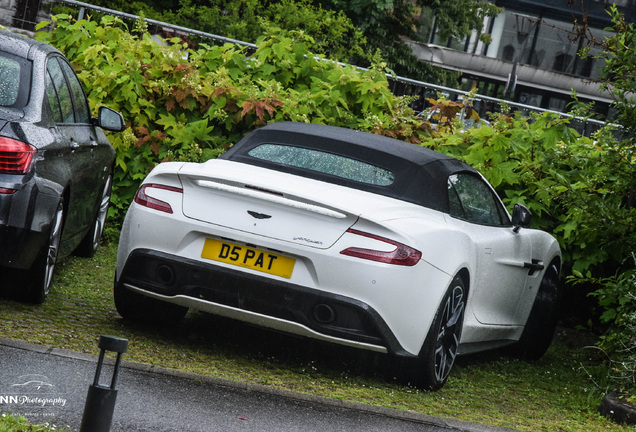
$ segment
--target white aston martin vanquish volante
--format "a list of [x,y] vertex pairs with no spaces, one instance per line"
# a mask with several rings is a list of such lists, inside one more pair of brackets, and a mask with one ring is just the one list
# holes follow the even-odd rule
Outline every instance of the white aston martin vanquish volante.
[[175,322],[192,308],[258,325],[339,344],[388,353],[421,386],[435,390],[445,383],[457,355],[513,344],[519,353],[529,358],[540,358],[550,345],[557,321],[558,282],[561,258],[557,241],[546,232],[530,229],[530,211],[517,204],[511,217],[491,186],[475,169],[451,157],[394,139],[348,129],[304,123],[275,123],[251,132],[218,159],[202,163],[169,162],[158,165],[144,181],[128,211],[121,233],[114,291],[117,310],[126,319],[149,322]]

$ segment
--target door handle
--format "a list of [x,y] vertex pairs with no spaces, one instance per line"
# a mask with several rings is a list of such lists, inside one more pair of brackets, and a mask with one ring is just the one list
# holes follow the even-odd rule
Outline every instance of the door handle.
[[90,142],[90,146],[91,148],[95,148],[98,147],[99,143],[95,140],[91,140]]
[[528,263],[529,262],[524,262],[524,268],[528,268],[529,270],[528,274],[529,276],[533,275],[536,271],[540,271],[544,269],[545,267],[542,262],[542,261],[536,259],[532,259],[532,262]]
[[72,140],[70,143],[70,147],[72,151],[79,149],[80,147],[79,143],[75,142],[77,141]]

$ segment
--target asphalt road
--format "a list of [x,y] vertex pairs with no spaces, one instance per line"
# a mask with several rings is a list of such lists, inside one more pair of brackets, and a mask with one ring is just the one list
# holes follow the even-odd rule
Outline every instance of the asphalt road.
[[[298,431],[309,432],[354,431],[446,432],[450,431],[489,432],[506,430],[476,424],[343,401],[339,401],[268,388],[264,386],[229,381],[123,361],[119,369],[116,401],[110,431],[132,432],[143,431],[161,432],[240,431]],[[0,412],[22,414],[34,423],[48,423],[80,430],[87,394],[95,378],[98,357],[0,338]],[[113,359],[108,356],[100,375],[99,386],[109,388],[113,375]]]

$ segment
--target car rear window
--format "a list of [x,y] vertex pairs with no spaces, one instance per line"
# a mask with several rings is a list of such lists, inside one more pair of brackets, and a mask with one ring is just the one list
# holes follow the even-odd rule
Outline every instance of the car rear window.
[[9,107],[21,108],[25,106],[27,101],[31,73],[30,64],[27,60],[13,56],[9,54],[0,51],[0,106]]
[[344,156],[318,150],[280,144],[264,143],[252,149],[247,153],[252,157],[284,165],[322,173],[367,184],[381,186],[389,186],[395,181],[394,173],[386,169],[361,161]]

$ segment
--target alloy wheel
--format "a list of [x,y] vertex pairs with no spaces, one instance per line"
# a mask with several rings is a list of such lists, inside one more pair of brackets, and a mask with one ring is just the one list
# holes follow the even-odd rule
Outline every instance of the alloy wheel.
[[437,336],[435,354],[435,373],[437,381],[445,381],[451,370],[457,355],[462,328],[462,317],[465,307],[465,300],[464,287],[457,283],[451,290],[443,305],[441,325]]
[[50,232],[44,272],[43,284],[42,289],[44,296],[48,295],[52,281],[57,261],[59,251],[59,247],[61,239],[63,220],[63,203],[60,202],[53,219]]
[[93,229],[92,244],[93,249],[97,250],[104,228],[108,212],[111,194],[112,176],[109,176],[105,185],[103,191],[95,222]]

